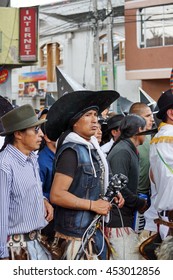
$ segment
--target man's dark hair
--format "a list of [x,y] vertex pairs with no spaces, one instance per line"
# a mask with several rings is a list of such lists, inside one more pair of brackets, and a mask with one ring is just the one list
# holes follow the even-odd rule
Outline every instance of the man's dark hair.
[[129,114],[123,119],[120,125],[120,129],[121,133],[120,138],[123,139],[129,138],[135,135],[139,132],[139,128],[144,129],[144,128],[146,124],[146,120],[142,117],[138,115],[133,114]]

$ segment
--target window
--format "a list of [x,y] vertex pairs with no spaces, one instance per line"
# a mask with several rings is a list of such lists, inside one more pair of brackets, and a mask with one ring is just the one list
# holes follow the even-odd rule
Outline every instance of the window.
[[[113,35],[113,46],[114,62],[117,61],[122,61],[124,59],[125,55],[125,40],[123,36],[119,34],[115,33]],[[103,35],[99,38],[100,48],[100,61],[103,62],[107,62],[108,43],[108,39],[106,34],[104,35]]]
[[144,48],[162,46],[173,45],[173,6],[172,4],[170,5],[159,6],[144,8],[140,9],[138,14],[137,21],[139,24],[140,28],[140,32],[139,42],[140,48]]

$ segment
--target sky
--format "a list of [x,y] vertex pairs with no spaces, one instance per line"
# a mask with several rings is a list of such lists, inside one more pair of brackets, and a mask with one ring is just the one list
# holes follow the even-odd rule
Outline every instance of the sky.
[[60,2],[60,0],[59,1],[57,0],[11,0],[11,7],[25,7],[30,6],[43,5],[53,3]]

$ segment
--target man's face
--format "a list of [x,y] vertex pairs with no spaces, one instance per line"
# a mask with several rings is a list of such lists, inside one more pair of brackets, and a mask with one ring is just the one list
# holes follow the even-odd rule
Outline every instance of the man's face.
[[102,139],[102,135],[101,124],[99,123],[97,123],[97,130],[96,130],[94,135],[97,139],[99,144],[101,143]]
[[[139,145],[142,145],[144,143],[146,136],[147,135],[138,135],[137,138],[138,136]],[[140,127],[139,132],[143,132],[143,131],[147,130],[147,126],[145,126],[142,130]]]
[[82,116],[73,126],[73,131],[80,135],[82,137],[87,140],[90,140],[91,136],[93,136],[98,128],[98,115],[97,111],[93,110],[90,110],[88,111],[82,115]]
[[112,137],[113,135],[113,140],[116,141],[119,137],[121,133],[119,128],[115,128],[117,129],[112,129],[111,132]]
[[148,130],[152,129],[152,128],[154,121],[153,114],[150,108],[148,107],[149,108],[145,108],[140,116],[144,118],[146,121],[146,130]]
[[39,126],[33,126],[35,127],[28,128],[23,131],[20,131],[16,132],[16,139],[17,137],[20,142],[20,146],[21,150],[24,154],[29,154],[29,153],[38,149],[39,149],[40,146],[42,141],[43,135],[43,133]]

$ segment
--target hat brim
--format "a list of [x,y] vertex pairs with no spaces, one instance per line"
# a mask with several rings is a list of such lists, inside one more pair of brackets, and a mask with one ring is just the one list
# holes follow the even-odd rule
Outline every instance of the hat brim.
[[45,126],[47,136],[50,140],[55,141],[58,139],[62,132],[66,131],[68,128],[70,120],[77,114],[85,109],[96,105],[99,109],[99,114],[116,100],[119,98],[120,94],[114,90],[96,91],[88,91],[81,90],[83,91],[75,91],[64,95],[55,102],[51,107],[48,112],[47,117],[47,122]]
[[122,120],[120,121],[115,123],[109,126],[108,125],[107,131],[109,132],[114,129],[118,128],[120,125]]
[[47,120],[45,119],[41,119],[43,120],[40,120],[31,124],[30,123],[27,127],[27,125],[23,127],[22,125],[21,127],[19,126],[17,130],[16,129],[14,130],[4,131],[0,133],[0,136],[4,136],[9,135],[15,132],[15,131],[18,131],[29,128],[40,125],[45,122],[47,122]]
[[13,105],[5,98],[1,96],[0,97],[0,117],[1,117],[8,112],[13,109]]
[[158,130],[159,129],[155,128],[154,129],[143,131],[136,134],[137,135],[150,135],[154,134],[158,132]]

